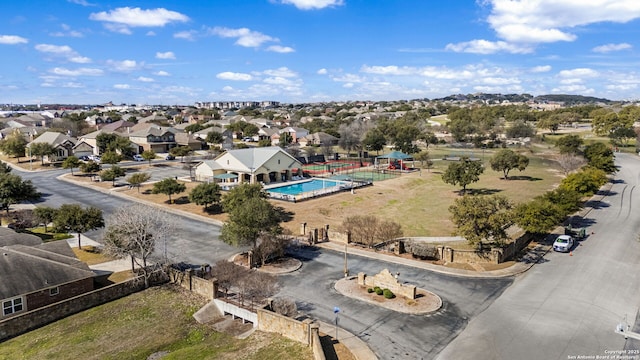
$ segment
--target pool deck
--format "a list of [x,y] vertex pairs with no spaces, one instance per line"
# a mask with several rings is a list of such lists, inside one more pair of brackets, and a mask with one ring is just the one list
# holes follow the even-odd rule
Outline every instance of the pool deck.
[[[340,192],[353,190],[353,189],[372,184],[365,184],[358,182],[320,178],[305,178],[305,179],[283,182],[279,182],[274,184],[264,185],[263,188],[268,192],[271,199],[287,201],[292,202],[296,202],[328,195]],[[313,179],[320,180],[324,180],[338,183],[338,185],[301,193],[297,194],[286,194],[271,192],[269,192],[269,189],[298,184],[312,181]]]

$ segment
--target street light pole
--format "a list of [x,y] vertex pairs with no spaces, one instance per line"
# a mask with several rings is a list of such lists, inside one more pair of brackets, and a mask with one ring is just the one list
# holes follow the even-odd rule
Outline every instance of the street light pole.
[[349,244],[345,244],[344,259],[344,277],[347,278],[349,274],[348,268],[347,257],[347,245]]

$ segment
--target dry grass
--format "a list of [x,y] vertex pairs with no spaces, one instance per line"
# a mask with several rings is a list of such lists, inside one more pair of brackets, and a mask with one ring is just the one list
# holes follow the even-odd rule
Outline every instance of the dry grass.
[[76,256],[80,261],[84,262],[88,265],[93,265],[110,261],[114,260],[114,258],[107,256],[103,254],[97,249],[91,246],[85,246],[81,249],[73,248],[72,249]]

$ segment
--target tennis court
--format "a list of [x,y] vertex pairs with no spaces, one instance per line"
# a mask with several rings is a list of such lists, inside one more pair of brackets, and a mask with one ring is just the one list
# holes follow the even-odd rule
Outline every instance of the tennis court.
[[381,170],[358,170],[356,171],[339,174],[334,175],[330,177],[331,179],[347,181],[370,182],[381,181],[395,178],[401,175],[401,171]]

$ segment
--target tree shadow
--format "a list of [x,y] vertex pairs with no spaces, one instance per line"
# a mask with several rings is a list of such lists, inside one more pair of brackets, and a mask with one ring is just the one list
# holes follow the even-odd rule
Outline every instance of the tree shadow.
[[584,203],[585,208],[586,207],[590,207],[594,209],[601,209],[610,207],[610,204],[607,203],[599,200],[590,200]]
[[320,248],[303,243],[299,238],[297,238],[292,240],[285,250],[285,254],[290,257],[294,258],[303,262],[308,262],[312,261],[322,254],[321,253]]
[[540,178],[528,176],[509,176],[508,179],[509,181],[514,180],[519,180],[536,181],[541,181],[542,179]]
[[182,205],[190,203],[188,196],[183,196],[173,199],[173,203],[175,204]]
[[294,218],[295,213],[291,211],[287,211],[287,210],[281,207],[275,207],[275,210],[279,216],[282,222],[289,222],[293,220]]
[[299,302],[296,302],[297,309],[302,312],[311,312],[316,309],[316,306],[313,304],[308,302],[304,302],[303,301]]
[[626,182],[622,179],[611,179],[609,182],[612,184],[625,184]]
[[595,195],[602,196],[612,196],[618,194],[617,192],[609,190],[598,190]]
[[467,189],[466,192],[459,191],[457,192],[461,195],[467,194],[472,195],[492,195],[504,191],[500,189],[490,189],[482,188],[480,189]]
[[204,209],[204,212],[208,214],[221,214],[223,211],[222,206],[219,204],[212,204],[214,205],[210,205]]

